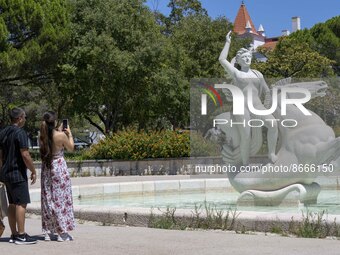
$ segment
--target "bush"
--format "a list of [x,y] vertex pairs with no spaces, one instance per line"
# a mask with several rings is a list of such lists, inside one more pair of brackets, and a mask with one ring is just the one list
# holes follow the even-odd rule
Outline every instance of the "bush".
[[221,154],[221,148],[219,144],[208,139],[205,139],[201,133],[197,132],[192,132],[190,140],[190,144],[191,154],[192,157],[209,156],[220,156]]
[[176,131],[171,131],[167,130],[163,131],[143,131],[139,132],[135,130],[120,131],[94,145],[83,153],[83,159],[110,159],[133,160],[139,160],[147,158],[167,158],[188,157],[190,153],[190,138],[189,133]]

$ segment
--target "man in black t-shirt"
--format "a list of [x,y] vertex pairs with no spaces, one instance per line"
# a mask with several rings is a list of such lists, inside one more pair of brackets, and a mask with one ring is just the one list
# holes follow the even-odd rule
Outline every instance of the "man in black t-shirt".
[[37,242],[37,240],[29,236],[25,231],[25,216],[27,203],[30,203],[30,199],[28,187],[27,168],[31,171],[31,184],[34,184],[36,180],[36,171],[28,149],[28,140],[26,132],[22,128],[26,121],[26,113],[20,108],[13,108],[9,113],[11,121],[11,125],[5,128],[0,131],[0,178],[6,185],[9,204],[8,211],[8,219],[12,234],[9,241],[10,243],[21,244],[33,244]]

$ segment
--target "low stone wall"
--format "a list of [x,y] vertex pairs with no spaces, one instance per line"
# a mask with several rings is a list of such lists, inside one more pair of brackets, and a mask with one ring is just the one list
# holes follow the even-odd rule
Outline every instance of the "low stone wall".
[[[120,175],[124,176],[129,175],[186,175],[195,174],[195,165],[202,164],[212,165],[223,164],[221,157],[211,157],[209,158],[181,158],[159,159],[150,159],[134,161],[114,160],[97,160],[75,161],[69,161],[67,162],[70,174],[73,177],[98,176],[116,176]],[[257,163],[267,161],[266,157],[262,156],[258,156],[251,159],[252,163]],[[36,169],[40,172],[41,166],[41,162],[35,162]]]
[[[164,193],[176,193],[176,194],[188,192],[208,192],[213,190],[216,191],[226,191],[235,192],[227,178],[218,178],[216,179],[213,178],[209,179],[195,179],[173,180],[142,181],[134,182],[127,182],[105,183],[85,185],[76,186],[72,186],[72,194],[74,200],[79,200],[85,198],[97,197],[98,198],[117,196],[117,197],[126,195],[133,196],[137,196],[152,195]],[[30,191],[31,203],[40,202],[40,197],[41,189],[31,189]]]
[[[115,176],[122,175],[120,176],[135,175],[179,175],[177,174],[185,175],[193,173],[193,162],[216,164],[221,162],[220,158],[191,159],[189,158],[176,158],[174,159],[153,159],[133,161],[113,160],[97,160],[75,161],[68,161],[67,163],[70,174],[72,177],[99,176]],[[38,171],[41,169],[41,163],[36,162],[35,166]]]
[[[153,208],[121,208],[98,206],[84,206],[76,205],[74,208],[74,216],[80,221],[93,221],[103,225],[104,226],[112,225],[127,226],[150,227],[151,217],[158,218],[165,217],[166,208],[161,209]],[[234,211],[226,209],[223,214],[224,219],[229,212],[229,224],[233,221],[235,222],[227,229],[234,230],[238,233],[245,233],[245,231],[252,231],[250,232],[261,231],[267,233],[273,232],[273,229],[282,230],[284,234],[290,228],[301,222],[306,222],[306,218],[304,218],[303,214],[298,212],[293,213],[277,212],[242,211],[242,207]],[[178,223],[185,223],[192,222],[195,218],[194,210],[190,209],[176,209],[174,216],[174,220]],[[323,218],[322,224],[327,224],[331,228],[340,224],[340,220],[338,219],[337,215],[327,214],[327,217]],[[27,212],[40,215],[41,213],[41,209],[39,204],[30,204]],[[200,215],[200,219],[207,219],[206,211],[202,210]]]

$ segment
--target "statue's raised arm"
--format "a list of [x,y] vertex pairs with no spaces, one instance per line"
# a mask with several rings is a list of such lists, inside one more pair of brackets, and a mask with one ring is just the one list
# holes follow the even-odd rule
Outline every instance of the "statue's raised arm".
[[230,76],[235,77],[235,72],[239,71],[227,60],[227,58],[231,42],[231,32],[233,31],[229,31],[226,37],[226,42],[224,47],[219,57],[219,61],[223,67]]

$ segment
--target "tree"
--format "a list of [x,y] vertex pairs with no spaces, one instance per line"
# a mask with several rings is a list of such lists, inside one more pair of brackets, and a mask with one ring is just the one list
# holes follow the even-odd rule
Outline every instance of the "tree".
[[322,55],[334,61],[333,65],[332,65],[334,70],[339,74],[340,74],[340,37],[339,37],[328,27],[326,23],[324,24],[321,23],[314,26],[310,30],[312,35],[315,39],[316,43],[316,45],[315,49]]
[[180,0],[182,1],[174,0],[170,0],[168,6],[171,10],[169,17],[170,21],[170,23],[174,25],[184,18],[184,17],[200,15],[207,16],[207,11],[202,6],[200,1],[196,0]]
[[329,20],[324,23],[319,23],[315,25],[310,29],[306,29],[295,32],[289,36],[290,38],[294,38],[301,42],[306,42],[310,48],[316,51],[323,56],[327,57],[328,59],[333,60],[332,66],[334,70],[337,74],[340,74],[340,29],[340,15]]
[[0,84],[11,84],[20,85],[30,83],[44,82],[50,80],[56,66],[63,53],[62,49],[68,45],[69,26],[67,1],[61,0],[43,1],[25,0],[27,1],[15,0],[1,0],[0,3],[1,8],[0,13],[0,66],[1,70],[0,79]]
[[[226,39],[226,35],[232,28],[232,24],[224,17],[213,19],[207,15],[200,13],[194,13],[187,16],[182,16],[180,20],[173,25],[169,37],[173,46],[173,57],[172,61],[176,70],[177,74],[183,73],[182,84],[189,84],[184,87],[185,91],[185,95],[190,95],[191,99],[189,103],[189,97],[188,97],[184,108],[181,109],[182,112],[187,112],[188,117],[190,112],[190,127],[197,128],[197,121],[206,125],[209,121],[200,121],[205,118],[200,116],[200,112],[196,112],[195,102],[196,96],[189,88],[194,84],[190,84],[193,80],[193,83],[201,82],[214,84],[216,80],[223,81],[220,79],[215,79],[227,76],[225,72],[218,60],[219,55],[223,48]],[[250,40],[234,38],[229,57],[233,58],[239,48],[249,46]],[[177,100],[173,97],[172,102]]]
[[165,34],[170,35],[174,26],[184,18],[186,17],[198,15],[207,16],[207,10],[203,8],[200,1],[196,0],[180,0],[182,1],[174,0],[170,0],[168,5],[167,5],[170,9],[170,13],[168,17],[156,10],[154,12],[155,17],[158,24],[162,26],[162,32]]
[[[29,112],[28,128],[33,130],[34,121],[36,117],[35,114],[40,114],[35,110],[39,108],[47,109],[43,105],[49,104],[52,101],[61,101],[61,91],[57,96],[49,98],[51,89],[59,78],[60,71],[59,64],[62,63],[63,55],[69,44],[69,6],[67,0],[60,0],[40,1],[28,0],[24,1],[16,0],[0,0],[0,70],[0,84],[2,93],[0,95],[0,110],[3,120],[6,124],[8,108],[15,105],[27,108]],[[42,88],[49,92],[45,93],[41,89]],[[50,99],[43,102],[43,98]]]
[[[69,110],[82,115],[92,124],[104,133],[114,132],[127,126],[136,124],[141,129],[153,127],[162,128],[165,123],[170,123],[173,128],[185,127],[189,122],[189,87],[191,78],[200,76],[211,77],[220,76],[224,73],[218,62],[218,57],[225,41],[225,36],[231,28],[230,23],[224,18],[213,20],[201,11],[200,6],[190,5],[198,1],[187,1],[184,6],[176,2],[174,8],[181,8],[181,13],[165,34],[165,25],[157,22],[154,14],[138,0],[125,1],[88,1],[73,1],[72,29],[72,49],[68,55],[67,62],[62,66],[64,71],[63,91],[70,100]],[[98,116],[101,122],[95,121],[93,116]],[[195,11],[188,11],[192,6]]]
[[330,30],[336,35],[336,37],[340,38],[340,15],[335,17],[334,17],[326,21],[325,23]]
[[306,42],[301,42],[293,37],[281,37],[274,50],[270,51],[260,47],[259,51],[267,57],[268,61],[264,63],[254,63],[254,68],[259,70],[267,77],[280,77],[284,78],[291,77],[308,77],[315,78],[327,76],[334,74],[331,67],[330,67],[333,62],[312,49]]
[[[224,17],[213,19],[206,15],[191,15],[193,16],[184,17],[173,29],[172,35],[171,37],[172,43],[182,50],[184,55],[183,59],[185,60],[181,66],[184,71],[185,75],[189,81],[193,78],[214,78],[224,76],[224,71],[218,60],[221,51],[225,43],[225,36],[232,28],[232,24]],[[249,46],[250,41],[246,39],[242,39],[234,38],[229,57],[234,56],[239,48]]]
[[254,68],[262,72],[266,78],[283,78],[292,77],[296,78],[321,79],[325,80],[329,86],[326,96],[313,99],[307,104],[307,108],[317,113],[328,124],[332,126],[336,126],[339,110],[338,103],[340,99],[339,86],[339,82],[334,76],[333,70],[331,66],[335,61],[331,60],[312,49],[313,45],[315,48],[318,44],[308,29],[294,33],[292,36],[281,38],[275,49],[271,51],[260,48],[258,49],[268,57],[268,61],[264,63],[255,63]]
[[[183,119],[186,115],[186,122],[189,123],[189,116],[190,106],[189,101],[190,89],[190,81],[195,78],[209,78],[224,77],[225,73],[223,69],[219,64],[218,57],[224,45],[226,34],[232,29],[232,25],[225,17],[221,17],[214,19],[208,16],[207,12],[198,1],[170,1],[168,6],[172,9],[168,18],[156,12],[156,19],[162,16],[162,21],[158,23],[162,26],[164,34],[170,39],[171,43],[169,64],[174,70],[165,81],[176,84],[176,86],[168,86],[169,94],[160,93],[162,100],[173,104],[174,108],[170,108],[167,114],[171,114],[175,113],[171,109],[176,109],[176,113],[181,112]],[[238,39],[234,38],[231,50],[231,54],[235,54],[239,48],[249,46],[250,40]]]
[[[72,34],[73,42],[72,49],[68,55],[68,62],[62,66],[67,79],[64,91],[71,99],[71,108],[76,112],[83,115],[88,121],[104,133],[114,132],[131,124],[138,123],[140,128],[144,128],[150,118],[154,118],[154,109],[152,84],[164,68],[166,56],[167,43],[154,19],[153,14],[138,0],[112,1],[108,0],[98,1],[88,1],[82,0],[73,2],[74,6],[72,20],[74,28]],[[95,115],[99,117],[104,126],[94,121],[91,117]]]

